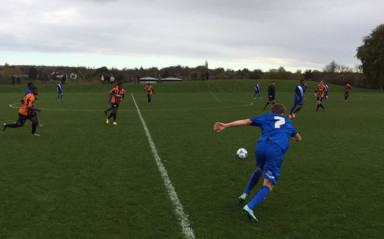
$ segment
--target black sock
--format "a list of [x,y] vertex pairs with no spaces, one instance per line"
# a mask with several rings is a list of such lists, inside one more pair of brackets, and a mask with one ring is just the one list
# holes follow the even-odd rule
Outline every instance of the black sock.
[[320,108],[321,106],[323,110],[324,108],[324,107],[321,103],[320,106]]
[[264,108],[265,109],[269,103],[270,102],[267,102]]
[[111,113],[108,118],[109,119],[114,116],[114,113]]
[[17,124],[8,124],[7,123],[6,128],[14,128],[21,127]]
[[113,116],[114,122],[116,122],[116,118],[117,114],[116,112]]
[[318,111],[320,104],[318,104],[317,107],[317,111]]
[[36,126],[38,126],[36,124],[32,124],[32,134],[35,134],[36,130]]

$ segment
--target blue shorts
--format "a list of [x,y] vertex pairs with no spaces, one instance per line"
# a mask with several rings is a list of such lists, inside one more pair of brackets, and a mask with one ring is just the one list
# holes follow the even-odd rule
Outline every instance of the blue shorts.
[[280,175],[281,167],[283,161],[284,153],[282,148],[278,145],[274,143],[266,142],[259,142],[256,147],[255,156],[256,154],[256,166],[264,170],[263,177],[268,179],[274,183],[272,184],[276,184],[278,179]]
[[62,91],[58,91],[58,94],[62,94],[64,92]]
[[303,105],[303,98],[300,98],[298,101],[296,96],[295,98],[294,96],[294,103],[292,104],[297,105]]
[[255,94],[256,92],[257,94],[261,92],[259,90],[255,90]]

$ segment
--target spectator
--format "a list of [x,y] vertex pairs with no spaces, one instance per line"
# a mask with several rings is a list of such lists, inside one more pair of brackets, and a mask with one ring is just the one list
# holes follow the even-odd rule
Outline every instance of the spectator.
[[113,75],[111,75],[110,80],[111,84],[114,84],[115,78]]

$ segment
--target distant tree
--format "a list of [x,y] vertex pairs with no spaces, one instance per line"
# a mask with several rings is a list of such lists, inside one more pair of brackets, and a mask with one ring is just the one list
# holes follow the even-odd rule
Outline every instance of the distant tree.
[[38,74],[40,79],[44,81],[48,81],[49,80],[48,75],[42,70],[44,69],[39,69]]
[[9,67],[7,69],[3,68],[0,72],[0,82],[3,83],[9,84],[12,76],[18,76],[22,75],[22,73],[20,69],[16,67],[15,68]]
[[346,72],[352,72],[353,70],[349,67],[342,65],[338,65],[336,71],[341,73]]
[[241,77],[241,79],[248,79],[249,77],[249,73],[250,71],[246,68],[245,68],[241,71],[239,70]]
[[296,71],[296,72],[292,74],[291,75],[290,79],[297,80],[303,80],[305,79],[303,74],[301,70],[299,69],[297,70]]
[[169,75],[169,70],[168,69],[164,69],[166,70],[162,71],[161,76],[161,78],[165,78],[169,77],[170,73]]
[[189,78],[191,80],[198,80],[199,78],[199,73],[195,71],[194,71],[190,73]]
[[109,69],[105,66],[102,67],[97,69],[96,70],[94,73],[94,75],[98,76],[104,74],[110,74],[110,73]]
[[277,69],[271,69],[263,74],[263,78],[268,79],[288,79],[290,77],[291,73],[285,70],[282,66]]
[[384,90],[384,24],[381,24],[373,30],[371,34],[363,38],[364,44],[357,48],[357,57],[362,63],[362,68],[364,76],[366,77],[369,83],[372,87],[377,88]]
[[38,71],[35,67],[31,66],[33,67],[30,67],[28,74],[28,78],[31,79],[36,80],[38,76]]
[[303,75],[305,79],[306,80],[313,79],[313,74],[312,70],[306,70],[303,74]]
[[257,69],[253,70],[253,71],[249,73],[249,79],[261,79],[263,74],[263,73],[260,69]]
[[323,72],[333,73],[336,72],[336,71],[338,67],[337,63],[333,60],[332,62],[327,65],[323,68]]
[[281,66],[276,70],[281,73],[285,73],[286,71],[284,67],[282,66]]

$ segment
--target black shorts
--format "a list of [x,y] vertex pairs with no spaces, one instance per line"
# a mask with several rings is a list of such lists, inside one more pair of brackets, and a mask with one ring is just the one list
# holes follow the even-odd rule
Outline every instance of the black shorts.
[[119,105],[120,104],[114,103],[112,103],[111,106],[113,109],[118,109]]
[[32,118],[36,116],[31,114],[30,114],[26,116],[21,114],[20,112],[19,115],[19,122],[21,123],[25,123],[26,121],[27,120]]
[[317,97],[317,101],[322,101],[323,99],[323,97]]
[[271,101],[275,100],[275,96],[269,96],[269,101]]

